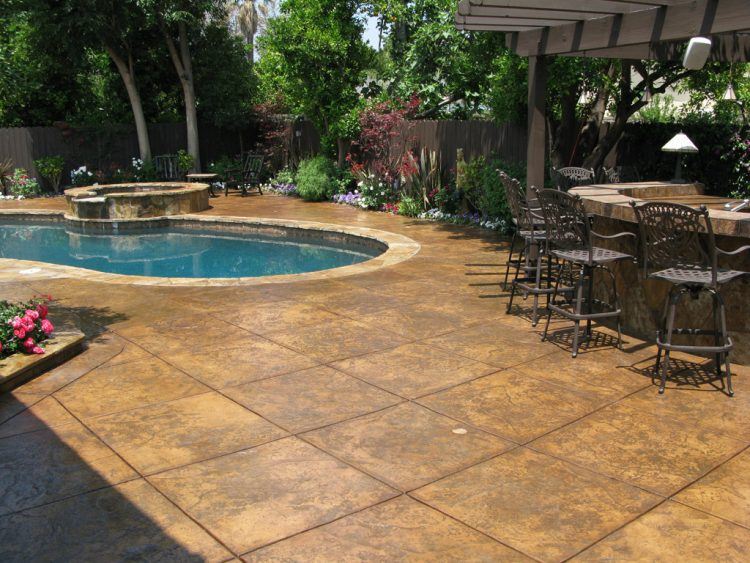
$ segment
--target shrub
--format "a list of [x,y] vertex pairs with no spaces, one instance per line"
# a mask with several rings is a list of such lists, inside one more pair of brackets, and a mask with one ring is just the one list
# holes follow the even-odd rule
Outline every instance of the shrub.
[[722,154],[721,159],[732,166],[730,176],[730,185],[734,190],[731,195],[738,198],[746,198],[750,197],[750,136],[737,133],[732,139],[728,150]]
[[9,188],[13,170],[13,163],[11,159],[7,157],[7,159],[0,161],[0,187],[2,190],[3,195],[7,195],[7,191]]
[[50,156],[34,160],[34,164],[37,170],[42,177],[49,185],[52,192],[57,193],[59,192],[60,185],[65,163],[65,159],[61,156]]
[[177,153],[178,168],[183,175],[190,173],[193,169],[195,164],[195,160],[193,156],[183,149],[179,149]]
[[138,158],[133,158],[131,164],[131,169],[129,174],[131,181],[142,182],[146,182],[155,181],[157,178],[156,168],[152,160],[142,160]]
[[411,197],[405,197],[401,199],[398,205],[398,214],[410,217],[416,217],[423,211],[421,202]]
[[47,299],[35,298],[28,302],[16,303],[11,303],[7,301],[0,301],[0,357],[5,357],[17,352],[43,354],[44,350],[40,343],[47,339],[55,328],[47,318]]
[[302,198],[308,201],[320,201],[328,199],[333,195],[334,185],[335,170],[332,162],[325,157],[320,156],[304,160],[300,163],[297,173],[297,191]]
[[18,167],[10,178],[9,188],[10,194],[17,196],[30,197],[39,194],[41,190],[37,181],[28,175],[27,171]]
[[89,171],[85,165],[83,165],[78,168],[70,172],[71,185],[75,187],[86,186],[91,185],[91,183],[95,181],[93,172]]

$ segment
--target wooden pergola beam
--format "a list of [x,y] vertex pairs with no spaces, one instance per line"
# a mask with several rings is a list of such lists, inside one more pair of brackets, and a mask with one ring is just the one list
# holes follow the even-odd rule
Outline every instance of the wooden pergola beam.
[[538,29],[519,33],[514,42],[516,53],[526,56],[562,54],[673,40],[678,40],[700,35],[712,35],[750,28],[750,3],[746,0],[694,0],[687,2],[577,22],[555,26],[543,26]]

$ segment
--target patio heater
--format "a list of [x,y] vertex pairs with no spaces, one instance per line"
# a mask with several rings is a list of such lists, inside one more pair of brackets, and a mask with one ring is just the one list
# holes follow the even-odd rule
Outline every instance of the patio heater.
[[684,183],[684,179],[682,177],[682,160],[684,154],[694,154],[698,152],[698,148],[694,144],[684,133],[681,132],[676,135],[662,147],[662,151],[665,152],[677,153],[677,159],[675,171],[675,176],[670,182],[674,184],[680,184]]

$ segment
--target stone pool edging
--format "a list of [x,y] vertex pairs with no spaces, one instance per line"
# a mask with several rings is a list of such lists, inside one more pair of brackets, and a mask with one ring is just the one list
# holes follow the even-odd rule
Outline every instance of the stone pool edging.
[[0,210],[0,219],[6,218],[26,221],[65,222],[90,232],[124,232],[151,228],[176,227],[187,227],[199,230],[219,227],[230,230],[246,232],[293,231],[298,235],[307,231],[326,234],[332,240],[344,242],[356,239],[358,243],[370,244],[385,251],[380,255],[357,264],[313,272],[256,277],[226,278],[172,278],[124,275],[107,273],[70,266],[27,260],[0,258],[0,267],[7,269],[18,269],[18,277],[67,277],[112,284],[146,285],[168,287],[203,287],[248,286],[318,280],[326,280],[367,273],[408,260],[419,252],[421,246],[414,240],[399,234],[369,228],[344,226],[335,224],[254,217],[208,216],[189,214],[149,218],[117,220],[91,219],[84,220],[72,217],[61,211],[24,210]]

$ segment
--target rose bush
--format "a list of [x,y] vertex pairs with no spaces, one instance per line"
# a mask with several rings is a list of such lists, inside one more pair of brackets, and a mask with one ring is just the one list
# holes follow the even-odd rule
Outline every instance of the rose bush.
[[54,332],[54,326],[48,318],[48,308],[47,304],[52,298],[45,298],[35,298],[27,302],[13,303],[6,301],[0,301],[0,357],[5,357],[18,352],[30,354],[44,354],[42,343]]

